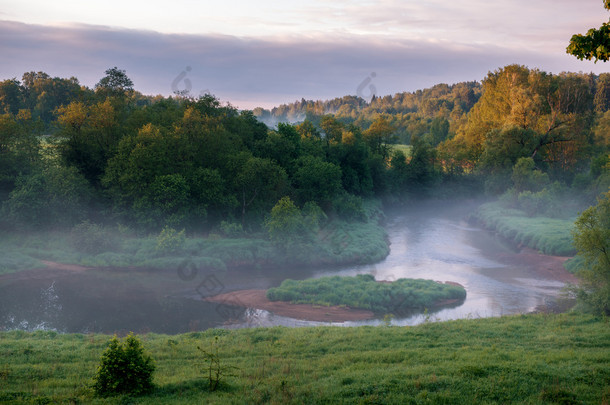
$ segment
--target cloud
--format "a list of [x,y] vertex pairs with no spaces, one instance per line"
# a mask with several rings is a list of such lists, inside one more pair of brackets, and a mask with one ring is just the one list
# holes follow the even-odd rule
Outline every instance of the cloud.
[[299,99],[324,99],[356,93],[359,84],[374,72],[374,84],[380,95],[425,88],[441,82],[449,83],[483,79],[487,72],[511,63],[518,63],[555,72],[566,70],[603,71],[603,66],[580,62],[564,54],[548,54],[485,44],[473,44],[434,40],[408,40],[386,36],[362,36],[344,33],[325,37],[249,38],[221,35],[183,35],[85,25],[53,26],[32,25],[0,20],[0,37],[5,38],[0,44],[3,62],[0,68],[0,78],[20,77],[26,71],[44,71],[54,76],[66,77],[75,76],[85,85],[92,86],[101,78],[108,67],[116,66],[126,70],[138,90],[146,94],[172,94],[172,83],[182,72],[186,73],[177,84],[179,89],[185,88],[187,78],[194,96],[205,90],[240,107],[270,106]]

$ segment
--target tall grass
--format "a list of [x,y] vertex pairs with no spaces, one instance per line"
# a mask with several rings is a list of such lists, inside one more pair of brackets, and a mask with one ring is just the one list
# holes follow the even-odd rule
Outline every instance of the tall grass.
[[[610,402],[610,329],[606,320],[572,313],[556,315],[529,315],[423,324],[415,327],[373,327],[341,328],[337,327],[212,330],[173,336],[151,334],[140,336],[144,347],[156,361],[155,391],[144,397],[95,398],[90,387],[101,355],[109,342],[110,336],[17,331],[0,333],[0,403],[20,404],[61,403],[111,404],[120,403],[147,404],[328,404],[332,403],[469,404],[601,404]],[[219,357],[234,373],[219,390],[212,392],[202,370],[206,364],[196,346],[209,347],[217,335],[219,344]]]
[[273,301],[286,301],[296,303],[323,305],[344,305],[355,308],[368,309],[378,313],[391,313],[395,314],[414,309],[430,308],[445,300],[463,300],[467,296],[464,288],[458,286],[439,283],[431,280],[413,279],[400,279],[391,283],[377,282],[371,274],[352,277],[342,277],[336,276],[296,281],[290,279],[283,281],[279,287],[269,289],[266,296]]
[[383,214],[377,202],[368,201],[363,205],[368,219],[363,222],[348,222],[337,219],[328,222],[311,242],[296,246],[287,252],[274,245],[271,241],[255,237],[249,238],[190,237],[173,250],[167,251],[158,248],[158,239],[154,236],[139,237],[123,234],[115,230],[95,228],[97,239],[101,235],[108,239],[112,239],[112,243],[103,243],[107,248],[99,253],[90,246],[86,249],[78,249],[81,234],[88,229],[81,230],[78,241],[71,233],[45,232],[34,234],[14,235],[0,239],[0,260],[0,274],[43,266],[39,260],[44,260],[95,267],[119,267],[174,268],[185,260],[198,265],[216,269],[238,266],[258,267],[263,266],[302,266],[371,263],[379,261],[390,253],[385,231],[378,223]]
[[533,217],[527,216],[525,212],[516,209],[506,208],[499,202],[483,204],[472,216],[487,228],[495,231],[504,237],[517,243],[550,255],[572,256],[576,253],[571,234],[574,224],[575,218],[565,219],[550,218],[541,216]]

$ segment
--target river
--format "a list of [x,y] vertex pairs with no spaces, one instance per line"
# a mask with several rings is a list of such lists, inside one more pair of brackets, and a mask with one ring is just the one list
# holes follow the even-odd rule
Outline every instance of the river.
[[[279,284],[285,278],[299,279],[337,275],[373,274],[377,280],[394,280],[400,278],[418,278],[457,282],[467,289],[467,299],[459,305],[427,313],[404,314],[391,320],[393,325],[414,325],[422,322],[466,318],[489,317],[528,312],[556,305],[565,283],[544,265],[524,260],[514,247],[489,232],[467,223],[463,218],[477,206],[469,204],[427,204],[388,213],[386,228],[391,246],[390,256],[378,264],[315,269],[254,269],[210,272],[190,269],[155,271],[119,269],[94,269],[83,271],[33,271],[0,277],[0,330],[53,330],[61,332],[102,333],[152,332],[173,334],[219,327],[235,328],[263,326],[305,326],[322,324],[277,316],[264,310],[250,309],[202,301],[203,297],[244,289],[265,289]],[[348,326],[381,324],[383,320],[336,323],[332,325]]]

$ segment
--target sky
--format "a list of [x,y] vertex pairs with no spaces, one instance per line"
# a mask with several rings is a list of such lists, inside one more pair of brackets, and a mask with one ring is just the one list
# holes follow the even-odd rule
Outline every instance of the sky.
[[606,22],[609,16],[600,0],[460,0],[387,0],[281,1],[121,0],[90,1],[62,0],[0,0],[0,80],[21,77],[25,71],[43,71],[53,76],[78,78],[81,84],[91,87],[113,66],[126,70],[137,90],[145,94],[171,95],[174,91],[187,90],[194,96],[209,92],[239,108],[270,107],[302,99],[329,99],[346,95],[358,95],[368,99],[372,93],[383,95],[426,88],[441,83],[482,80],[489,72],[514,63],[554,73],[577,71],[600,73],[609,71],[610,65],[578,60],[564,52],[570,37]]

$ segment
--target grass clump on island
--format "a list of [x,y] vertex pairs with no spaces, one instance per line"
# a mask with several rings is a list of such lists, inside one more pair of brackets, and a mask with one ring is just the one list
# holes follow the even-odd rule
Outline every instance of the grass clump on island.
[[354,277],[343,277],[337,276],[317,278],[298,281],[289,279],[282,282],[279,287],[272,288],[267,291],[267,298],[272,301],[284,301],[301,304],[310,304],[327,306],[334,305],[342,305],[354,308],[366,309],[379,313],[399,313],[413,309],[419,309],[430,308],[449,301],[460,301],[465,299],[466,291],[463,287],[450,284],[443,284],[431,280],[415,279],[399,279],[393,282],[377,282],[373,276],[368,274],[362,274]]
[[575,218],[565,219],[540,216],[528,216],[525,211],[507,207],[500,202],[482,204],[473,215],[475,219],[488,229],[494,230],[507,239],[519,244],[536,250],[548,255],[573,256],[576,252],[571,233],[574,227]]
[[[261,404],[265,403],[308,404],[348,403],[453,404],[499,403],[508,404],[601,404],[610,401],[610,330],[606,319],[585,315],[569,313],[554,315],[541,314],[429,323],[413,327],[368,327],[260,328],[233,330],[215,329],[172,336],[155,334],[139,335],[142,345],[154,360],[157,367],[153,376],[154,389],[145,396],[96,398],[92,386],[100,359],[113,337],[105,335],[60,334],[44,331],[29,333],[20,331],[0,332],[0,403],[23,404],[44,403],[131,404]],[[222,367],[233,370],[216,391],[210,391],[206,370],[207,362],[197,347],[210,347],[217,340]]]

